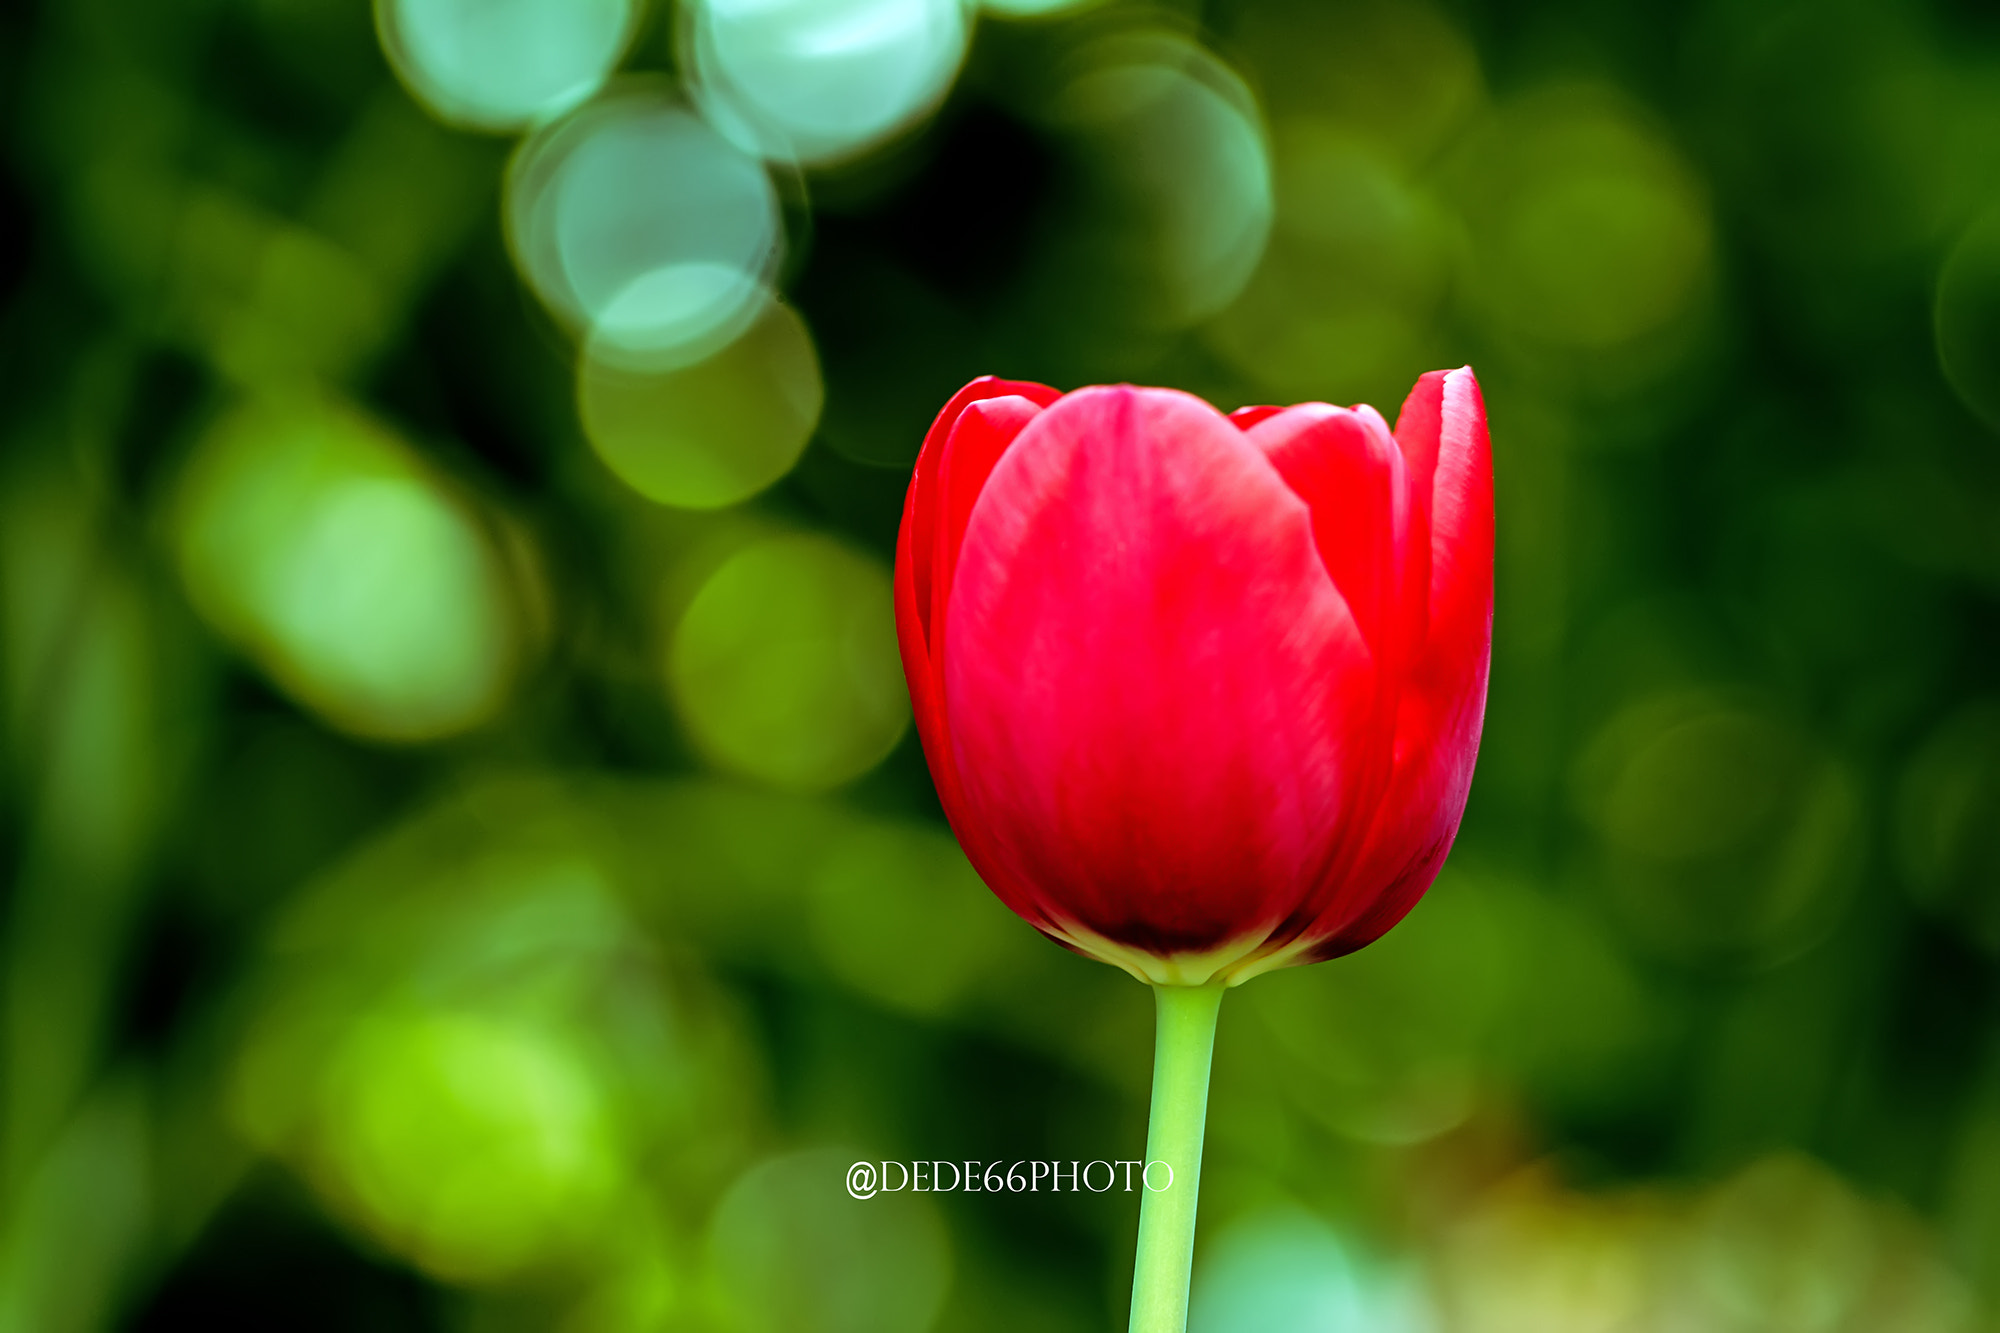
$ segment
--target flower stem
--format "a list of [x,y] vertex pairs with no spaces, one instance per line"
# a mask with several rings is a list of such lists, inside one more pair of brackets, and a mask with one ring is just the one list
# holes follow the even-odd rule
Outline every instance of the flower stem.
[[1201,986],[1156,985],[1157,1036],[1146,1162],[1165,1162],[1172,1168],[1171,1184],[1164,1184],[1165,1171],[1157,1167],[1142,1198],[1129,1333],[1185,1333],[1199,1181],[1214,1036],[1224,985]]

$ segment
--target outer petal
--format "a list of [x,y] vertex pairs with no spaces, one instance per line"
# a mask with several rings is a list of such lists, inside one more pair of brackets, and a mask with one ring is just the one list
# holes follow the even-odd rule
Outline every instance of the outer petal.
[[1431,616],[1434,628],[1428,640],[1434,649],[1465,657],[1476,649],[1482,660],[1490,647],[1493,587],[1494,504],[1489,435],[1481,392],[1469,366],[1449,373],[1444,379],[1436,472],[1431,492]]
[[1011,443],[1044,406],[1020,395],[1005,395],[969,403],[953,425],[938,463],[938,511],[934,524],[935,552],[932,561],[932,598],[927,622],[933,661],[939,660],[944,641],[944,621],[960,545],[972,510],[992,470]]
[[1059,399],[1061,393],[1047,386],[1030,382],[1009,381],[989,376],[977,378],[959,390],[943,408],[928,431],[912,473],[898,543],[898,578],[902,578],[907,568],[915,607],[925,628],[934,600],[932,570],[937,547],[936,528],[941,505],[939,486],[943,457],[954,427],[967,408],[983,400],[1014,396],[1045,406]]
[[1424,376],[1410,397],[1395,432],[1414,473],[1429,475],[1429,628],[1403,691],[1397,719],[1395,771],[1362,860],[1352,877],[1353,891],[1343,893],[1318,927],[1328,937],[1315,956],[1331,957],[1369,943],[1400,920],[1433,880],[1456,834],[1468,794],[1483,721],[1490,661],[1493,594],[1493,497],[1490,448],[1482,397],[1470,368]]
[[[1028,418],[1027,410],[1056,401],[1061,395],[1049,386],[983,377],[962,388],[938,416],[927,436],[912,475],[899,532],[895,573],[895,604],[898,635],[917,730],[944,809],[967,855],[984,871],[993,858],[981,854],[983,840],[976,824],[963,818],[964,802],[943,712],[943,690],[932,623],[949,590],[950,572],[964,520],[990,467]],[[1027,899],[996,872],[987,875],[989,884],[1019,912]],[[952,467],[955,444],[970,436],[974,460]],[[958,430],[969,414],[974,419],[972,432]]]
[[1287,920],[1323,877],[1346,813],[1356,756],[1348,748],[1374,703],[1375,670],[1352,618],[1318,558],[1307,508],[1239,429],[1202,402],[1179,392],[1118,387],[1080,390],[1035,418],[998,463],[970,517],[951,594],[943,660],[947,721],[969,822],[981,828],[1001,879],[1028,887],[1046,921],[1070,923],[1155,956],[1204,950]]

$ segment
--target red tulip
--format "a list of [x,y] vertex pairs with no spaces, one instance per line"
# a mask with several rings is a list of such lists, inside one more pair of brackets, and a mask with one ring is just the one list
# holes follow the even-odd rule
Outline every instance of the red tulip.
[[1060,942],[1159,984],[1198,985],[1337,956],[1367,944],[1399,921],[1432,882],[1454,838],[1468,793],[1484,712],[1491,638],[1493,517],[1490,453],[1481,395],[1470,367],[1421,377],[1392,433],[1376,410],[1311,404],[1223,413],[1178,390],[1108,385],[1062,395],[1042,385],[981,378],[954,395],[928,433],[908,491],[896,559],[897,622],[919,733],[947,815],[974,867],[1011,909]]

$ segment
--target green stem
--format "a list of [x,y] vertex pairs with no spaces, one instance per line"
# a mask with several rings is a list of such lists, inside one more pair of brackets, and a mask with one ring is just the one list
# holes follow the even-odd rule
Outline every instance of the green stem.
[[[1213,984],[1199,987],[1156,985],[1157,1025],[1154,1078],[1145,1162],[1164,1162],[1172,1167],[1171,1184],[1157,1190],[1148,1187],[1142,1198],[1129,1333],[1184,1333],[1186,1327],[1199,1179],[1214,1036],[1224,985]],[[1166,1170],[1155,1167],[1151,1183],[1165,1185]]]

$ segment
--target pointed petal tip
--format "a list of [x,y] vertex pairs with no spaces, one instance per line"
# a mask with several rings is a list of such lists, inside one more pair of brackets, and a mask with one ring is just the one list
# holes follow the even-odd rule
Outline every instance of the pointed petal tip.
[[1004,396],[1022,397],[1040,407],[1047,407],[1064,395],[1060,391],[1038,382],[1013,380],[989,374],[975,377],[951,396],[935,419],[926,440],[927,445],[946,434],[959,415],[970,405],[985,399]]
[[1227,414],[1229,420],[1240,429],[1247,431],[1266,420],[1283,413],[1290,409],[1273,405],[1245,405]]

